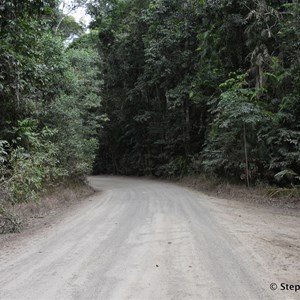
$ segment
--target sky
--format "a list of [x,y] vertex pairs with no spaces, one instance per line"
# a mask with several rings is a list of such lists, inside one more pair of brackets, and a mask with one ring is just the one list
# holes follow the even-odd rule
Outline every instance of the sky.
[[91,17],[87,14],[86,13],[86,12],[84,8],[80,8],[75,11],[76,12],[71,13],[71,15],[75,18],[77,22],[82,21],[84,24],[88,25],[90,23],[91,19]]
[[[90,23],[91,19],[91,17],[86,13],[85,8],[82,7],[77,9],[76,10],[69,13],[68,9],[64,9],[64,13],[66,13],[74,17],[77,22],[83,21],[82,22],[86,25],[88,25]],[[65,2],[66,4],[70,4],[74,1],[70,0],[64,0],[61,2]],[[62,5],[61,6],[62,8]]]

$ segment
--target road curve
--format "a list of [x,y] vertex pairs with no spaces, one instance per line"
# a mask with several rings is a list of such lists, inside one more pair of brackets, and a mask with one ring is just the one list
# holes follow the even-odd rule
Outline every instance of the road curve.
[[213,206],[217,204],[210,201],[210,197],[176,185],[152,180],[132,179],[120,177],[90,177],[91,184],[98,192],[66,215],[58,224],[35,235],[11,254],[0,255],[0,299],[142,299],[261,299],[275,299],[277,294],[271,291],[268,272],[241,240],[225,228],[214,214]]

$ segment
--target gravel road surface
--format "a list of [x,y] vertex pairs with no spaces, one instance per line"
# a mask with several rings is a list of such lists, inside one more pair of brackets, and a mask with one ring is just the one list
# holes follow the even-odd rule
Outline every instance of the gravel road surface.
[[[281,284],[295,285],[300,284],[300,247],[299,238],[300,228],[299,215],[272,208],[260,207],[238,201],[215,198],[174,184],[151,180],[108,176],[90,177],[90,184],[98,191],[90,198],[69,210],[49,227],[38,230],[28,238],[21,238],[8,247],[0,248],[0,299],[141,299],[231,299],[300,299],[300,292],[282,290]],[[277,291],[270,290],[271,282],[277,284]]]

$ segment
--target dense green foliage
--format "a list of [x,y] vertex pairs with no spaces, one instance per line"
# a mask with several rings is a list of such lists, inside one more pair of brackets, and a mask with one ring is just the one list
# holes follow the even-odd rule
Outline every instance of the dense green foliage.
[[94,168],[94,172],[133,175],[179,176],[204,172],[252,185],[262,181],[295,187],[299,185],[300,163],[300,6],[299,1],[269,0],[220,0],[216,1],[184,0],[75,0],[67,5],[70,12],[77,6],[86,3],[93,18],[89,33],[84,33],[85,26],[63,12],[59,0],[0,0],[0,215],[3,202],[16,203],[38,199],[44,189],[70,178],[81,181]]
[[[210,1],[190,0],[186,1],[168,0],[115,0],[111,1],[92,1],[90,11],[94,18],[93,27],[99,31],[98,47],[102,63],[101,67],[104,84],[102,94],[102,114],[106,114],[109,120],[104,126],[100,134],[98,157],[95,168],[96,172],[127,174],[178,175],[203,172],[213,173],[231,180],[240,180],[250,185],[262,180],[275,184],[277,178],[283,184],[299,184],[300,163],[300,4],[296,1],[249,0],[235,1],[230,0]],[[296,174],[292,180],[286,174]],[[283,171],[282,176],[274,176]]]
[[[99,78],[98,63],[99,59],[95,39],[95,33],[83,34],[83,28],[71,17],[65,16],[59,8],[59,1],[53,0],[29,1],[6,0],[0,2],[0,160],[0,210],[5,201],[16,203],[32,201],[38,201],[41,192],[48,187],[63,182],[67,179],[80,180],[91,171],[98,142],[97,137],[100,120],[100,94],[101,82]],[[66,47],[66,41],[72,36],[83,36],[72,44]]]

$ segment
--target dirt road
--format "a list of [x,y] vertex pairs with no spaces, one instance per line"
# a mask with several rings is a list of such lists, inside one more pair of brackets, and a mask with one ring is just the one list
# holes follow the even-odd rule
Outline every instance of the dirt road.
[[[200,193],[171,184],[157,181],[116,177],[94,177],[89,180],[94,188],[101,191],[69,211],[60,219],[55,221],[52,227],[41,229],[27,239],[20,238],[9,247],[0,249],[0,299],[142,299],[273,299],[300,299],[300,292],[281,290],[281,283],[292,285],[300,284],[300,243],[299,239],[300,227],[299,216],[273,208],[256,207],[250,204],[210,197]],[[275,292],[270,289],[270,283],[276,283],[278,287]]]

